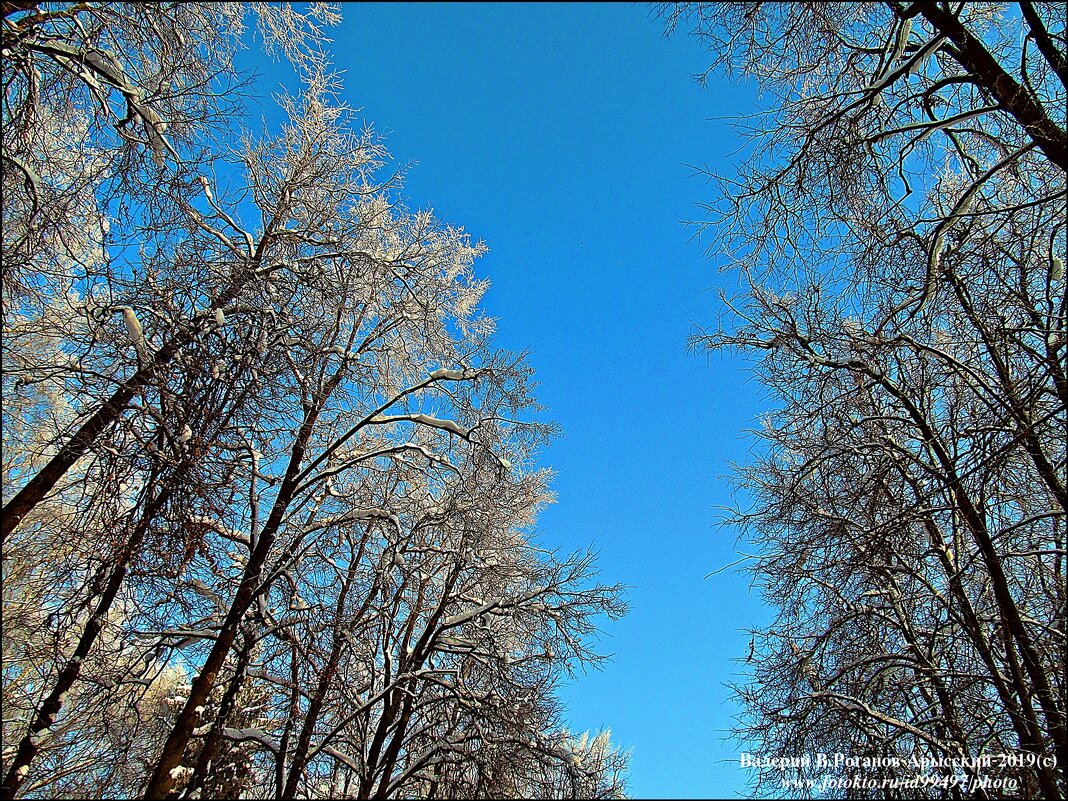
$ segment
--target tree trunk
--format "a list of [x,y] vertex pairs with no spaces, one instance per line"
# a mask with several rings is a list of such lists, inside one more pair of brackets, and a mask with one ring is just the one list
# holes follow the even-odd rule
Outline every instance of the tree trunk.
[[95,644],[128,570],[132,558],[139,550],[150,523],[171,495],[174,485],[167,485],[146,509],[127,543],[121,548],[96,607],[88,620],[72,656],[58,675],[53,689],[41,704],[28,730],[20,742],[0,792],[0,799],[13,799],[29,774],[29,768],[39,751],[39,740],[41,733],[50,728],[61,709],[65,695],[79,678],[82,665]]

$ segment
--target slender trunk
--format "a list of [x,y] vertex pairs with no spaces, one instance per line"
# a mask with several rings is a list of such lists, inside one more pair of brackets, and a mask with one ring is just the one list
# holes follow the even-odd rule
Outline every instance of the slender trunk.
[[350,562],[346,579],[341,589],[335,611],[335,625],[330,653],[311,699],[294,751],[288,776],[282,794],[282,798],[295,798],[298,783],[307,763],[312,737],[327,694],[335,676],[342,651],[343,639],[341,635],[341,622],[349,589],[357,571],[364,544],[367,540],[366,536],[361,544],[360,554]]
[[149,361],[127,380],[100,406],[47,464],[27,482],[3,508],[0,526],[0,544],[4,541],[7,537],[44,497],[49,493],[72,466],[89,451],[101,433],[112,425],[122,414],[135,395],[152,380],[160,368],[172,360],[178,351],[192,336],[185,338],[177,338],[164,345]]
[[1028,409],[1018,398],[1018,386],[1012,377],[1007,359],[999,351],[983,320],[977,312],[966,288],[956,276],[950,276],[957,299],[980,337],[993,366],[1000,385],[1001,395],[997,400],[1004,403],[1010,415],[1018,424],[1017,433],[1025,449],[1031,458],[1041,479],[1064,511],[1068,513],[1068,493],[1059,478],[1056,469],[1045,456]]
[[197,721],[196,707],[203,706],[214,685],[217,676],[233,644],[237,630],[255,595],[259,585],[259,576],[273,537],[265,536],[250,559],[241,583],[215,642],[202,669],[192,684],[188,700],[178,715],[162,751],[145,793],[146,799],[160,799],[168,797],[174,786],[174,780],[170,773],[180,765],[193,729]]
[[[195,339],[203,330],[194,322],[177,336],[167,342],[132,376],[128,379],[91,415],[77,432],[61,447],[59,451],[3,508],[0,520],[0,545],[56,485],[69,469],[92,448],[99,436],[121,416],[136,393],[150,382],[160,369],[171,361],[179,351]],[[222,307],[234,300],[261,263],[263,251],[267,242],[266,237],[245,269],[239,271],[230,285],[213,303],[213,307]]]
[[159,758],[145,792],[145,799],[164,799],[172,794],[175,782],[171,774],[180,765],[196,722],[196,707],[204,705],[209,694],[232,646],[241,622],[260,589],[261,573],[298,484],[296,478],[326,393],[313,408],[307,412],[296,439],[285,475],[269,516],[260,533],[256,547],[251,553],[239,587],[212,648],[200,672],[192,684],[188,700],[177,717]]
[[1000,556],[988,530],[982,514],[973,502],[956,470],[956,466],[940,437],[917,406],[893,381],[862,363],[855,363],[901,404],[934,454],[945,476],[946,489],[978,548],[989,577],[1003,624],[1011,634],[1019,650],[1027,677],[1032,684],[1048,724],[1048,730],[1058,755],[1066,752],[1064,719],[1047,675],[1014,599]]
[[388,732],[397,710],[396,702],[399,692],[399,688],[393,688],[385,698],[383,708],[375,733],[368,751],[363,774],[360,778],[358,797],[362,801],[370,799],[375,777],[378,772],[379,758]]
[[951,596],[956,600],[964,629],[985,666],[1015,729],[1022,746],[1040,742],[1040,726],[1033,713],[1025,718],[1013,695],[1020,696],[1025,689],[1016,681],[1011,689],[1001,672],[982,624],[965,590],[958,571],[951,562],[945,543],[935,522],[925,515],[924,524],[929,540],[949,583]]
[[1038,48],[1044,57],[1060,78],[1062,85],[1068,88],[1068,60],[1063,52],[1059,51],[1053,39],[1043,24],[1031,0],[1020,0],[1019,5],[1023,16],[1027,23]]
[[84,660],[88,656],[105,624],[106,618],[123,583],[131,561],[140,548],[149,525],[173,492],[174,484],[169,484],[146,508],[128,541],[121,549],[96,606],[88,620],[73,654],[57,677],[54,687],[43,701],[19,745],[0,790],[0,799],[14,799],[28,775],[30,766],[38,754],[41,734],[51,727],[63,706],[64,697],[79,678]]
[[[391,705],[384,711],[371,750],[375,763],[378,763],[379,755],[391,728],[394,730],[378,771],[369,769],[361,785],[361,798],[384,798],[388,792],[395,764],[402,747],[415,703],[414,679],[406,679],[398,683],[390,698]],[[402,664],[404,671],[411,671],[415,665],[422,663],[430,643],[447,608],[453,587],[461,572],[460,563],[456,562],[446,579],[439,602],[427,621],[426,625],[411,652],[410,661]],[[403,698],[400,704],[400,719],[393,728],[392,722],[397,712],[397,706],[394,702],[397,697]],[[371,793],[376,772],[381,774],[377,790],[372,797]],[[411,636],[411,626],[408,626],[407,637]]]
[[[1028,688],[1020,672],[1012,651],[1013,645],[1006,635],[1007,658],[1010,662],[1010,674],[1016,694],[1022,701],[1018,705],[994,658],[992,649],[972,604],[965,591],[958,572],[953,566],[945,545],[935,523],[927,517],[924,521],[932,545],[949,583],[952,596],[960,607],[964,628],[987,670],[1012,723],[1022,748],[1038,753],[1045,750],[1041,735],[1041,727],[1029,699]],[[1056,797],[1056,781],[1047,768],[1036,767],[1038,783],[1047,797]]]
[[[403,744],[414,706],[414,694],[408,686],[397,690],[403,693],[402,711],[384,758],[378,788],[373,798],[378,799],[386,799],[392,774]],[[405,683],[409,685],[413,682],[409,681]]]
[[211,764],[215,762],[223,739],[223,731],[236,706],[236,698],[243,686],[255,639],[247,632],[239,649],[237,665],[221,701],[217,716],[203,744],[192,776],[187,787],[189,793],[198,788],[202,789],[209,778]]
[[275,793],[278,798],[283,798],[283,793],[286,777],[286,762],[295,719],[299,713],[300,690],[299,677],[299,656],[296,644],[290,632],[285,632],[284,635],[291,645],[290,658],[290,698],[286,718],[275,759]]

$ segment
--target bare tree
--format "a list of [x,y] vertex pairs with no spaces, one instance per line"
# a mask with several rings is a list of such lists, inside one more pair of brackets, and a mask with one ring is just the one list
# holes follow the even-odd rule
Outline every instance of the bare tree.
[[[725,299],[732,322],[694,338],[697,347],[735,347],[758,355],[758,373],[779,403],[757,434],[766,448],[738,477],[755,504],[734,519],[761,547],[751,571],[780,615],[771,627],[754,631],[751,676],[737,689],[748,710],[739,732],[770,756],[834,751],[889,761],[876,770],[848,769],[822,791],[849,797],[1034,795],[1064,797],[1065,775],[1065,431],[1065,37],[1063,4],[732,4],[665,8],[672,24],[691,26],[723,64],[757,81],[773,100],[767,112],[747,122],[752,155],[707,208],[711,246],[741,277],[747,291]],[[956,760],[958,786],[908,786],[922,758]],[[979,757],[1019,751],[1022,763],[981,767]],[[783,775],[769,769],[758,776],[757,790],[774,787]]]
[[598,660],[587,644],[597,616],[622,614],[619,588],[593,585],[590,557],[542,553],[527,540],[537,512],[549,500],[548,475],[533,464],[552,427],[536,421],[529,367],[492,346],[492,325],[476,308],[485,285],[472,271],[482,246],[426,212],[407,211],[380,174],[387,155],[369,131],[356,129],[321,49],[333,9],[255,8],[261,37],[297,67],[301,90],[280,100],[287,119],[278,134],[257,136],[240,128],[238,81],[229,57],[242,40],[244,7],[225,5],[69,5],[5,4],[4,209],[4,572],[4,795],[374,797],[428,793],[619,795],[625,758],[606,738],[573,738],[560,724],[553,687],[561,674]]
[[[207,251],[191,246],[183,254],[188,258],[214,255],[234,262],[227,283],[214,282],[213,306],[226,306],[262,265],[251,241],[232,242],[229,216],[215,201],[210,189],[211,164],[220,154],[213,147],[238,109],[237,78],[231,63],[248,9],[239,5],[190,4],[183,6],[116,4],[99,7],[30,3],[5,6],[3,185],[4,203],[3,314],[35,314],[67,286],[98,314],[122,313],[132,340],[143,321],[113,296],[153,275],[172,248],[190,232],[204,238]],[[173,328],[151,353],[143,341],[133,343],[137,350],[136,370],[83,393],[92,399],[45,465],[23,480],[20,490],[4,503],[2,536],[6,537],[117,420],[135,396],[203,330],[194,313]],[[268,49],[281,49],[305,76],[320,74],[324,60],[315,48],[323,40],[318,20],[336,21],[336,14],[323,4],[306,15],[254,5]],[[125,247],[149,255],[138,280],[136,259]],[[208,195],[198,210],[189,198]],[[101,309],[96,306],[97,292],[108,296]]]

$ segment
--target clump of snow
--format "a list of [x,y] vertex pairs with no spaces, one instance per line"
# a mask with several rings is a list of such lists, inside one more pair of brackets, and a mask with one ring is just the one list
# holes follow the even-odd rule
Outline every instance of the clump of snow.
[[136,345],[143,340],[143,329],[133,309],[125,306],[122,310],[124,321],[130,343]]
[[129,341],[134,347],[139,359],[143,361],[147,359],[148,354],[142,327],[134,311],[129,307],[122,307],[122,313]]
[[455,381],[462,380],[468,377],[466,373],[463,371],[441,368],[432,372],[430,375],[430,380],[451,380]]

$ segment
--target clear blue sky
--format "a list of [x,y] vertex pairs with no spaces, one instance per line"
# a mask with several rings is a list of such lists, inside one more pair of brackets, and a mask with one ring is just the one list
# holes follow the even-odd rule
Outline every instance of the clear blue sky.
[[445,221],[463,227],[491,248],[478,271],[493,282],[483,307],[498,320],[498,345],[531,352],[541,401],[564,432],[542,459],[557,471],[558,503],[539,520],[540,542],[566,550],[595,547],[603,580],[629,584],[630,615],[606,626],[600,649],[615,655],[602,671],[581,676],[563,690],[572,730],[612,728],[614,742],[633,750],[628,791],[635,797],[732,797],[745,791],[745,776],[736,764],[738,745],[723,739],[737,712],[723,683],[737,677],[749,639],[741,630],[768,617],[744,575],[730,571],[705,579],[707,573],[734,560],[735,532],[716,528],[717,506],[730,504],[729,462],[745,459],[750,443],[743,433],[768,406],[740,358],[693,355],[685,346],[694,324],[715,322],[722,276],[680,221],[700,215],[694,202],[707,198],[711,189],[686,164],[701,163],[727,170],[739,141],[721,117],[752,109],[752,92],[717,78],[701,89],[691,78],[709,65],[700,43],[679,34],[664,40],[662,22],[652,18],[647,6],[620,4],[353,4],[344,6],[344,24],[334,32],[334,62],[345,74],[345,97],[382,136],[398,163],[411,163],[404,193],[412,207],[431,208]]

